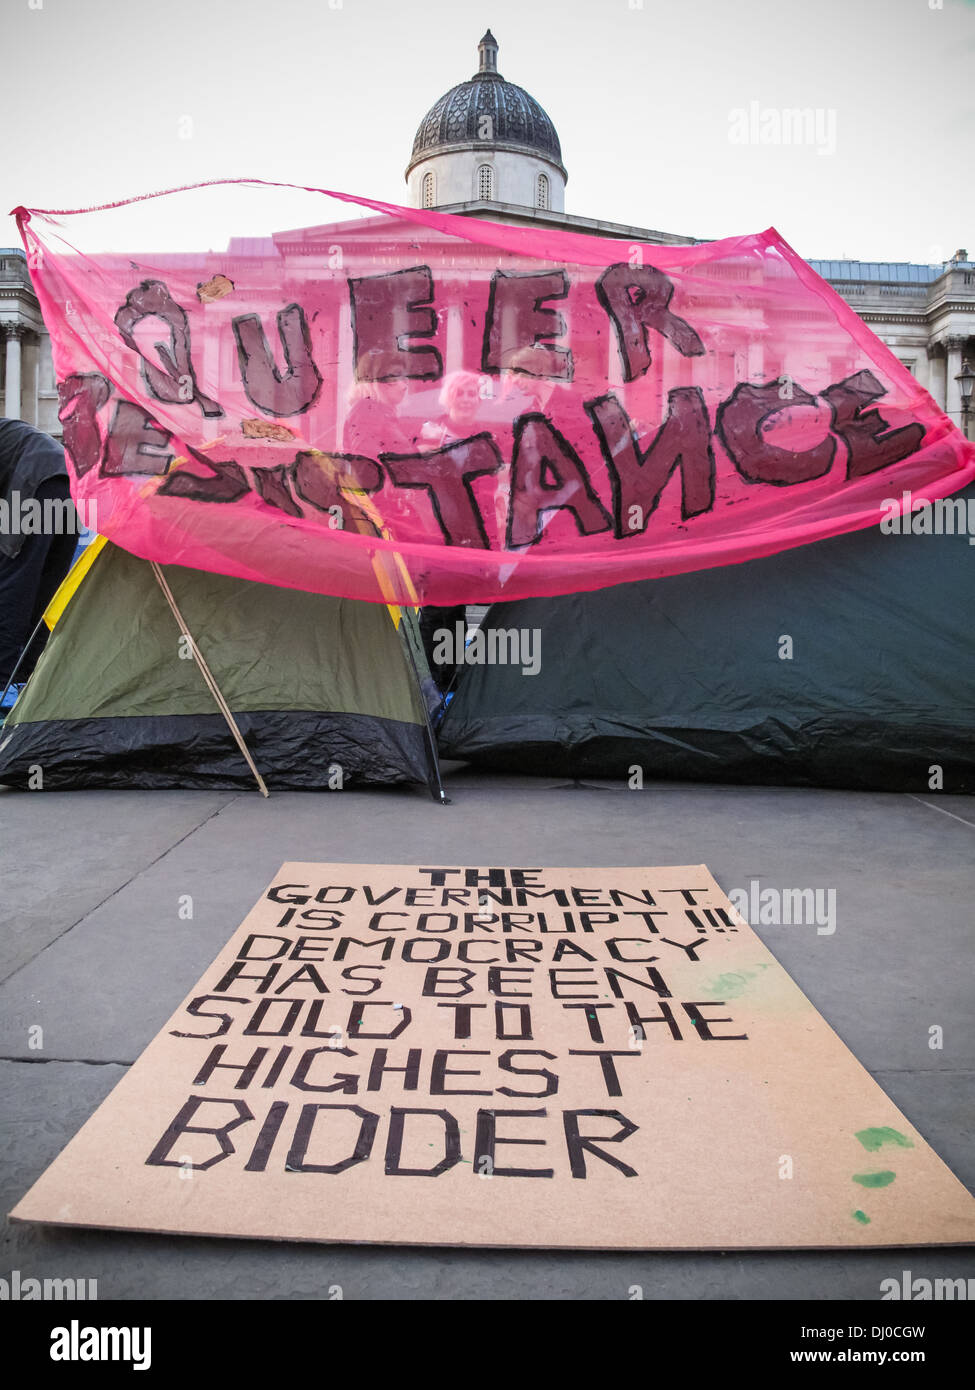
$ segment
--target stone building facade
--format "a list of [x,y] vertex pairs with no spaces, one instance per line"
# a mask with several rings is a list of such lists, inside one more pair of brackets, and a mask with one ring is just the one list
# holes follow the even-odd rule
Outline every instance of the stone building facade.
[[[541,160],[557,172],[550,187],[563,196],[568,177],[555,127],[537,101],[498,73],[498,45],[489,29],[479,44],[479,72],[441,96],[420,123],[406,175],[411,206],[437,206],[441,211],[522,225],[550,226],[583,233],[656,244],[694,244],[705,239],[608,222],[563,212],[564,204],[532,193]],[[852,261],[809,261],[815,270],[828,281],[912,373],[960,428],[963,424],[960,387],[957,378],[965,360],[975,366],[975,266],[962,248],[947,263],[928,265]],[[519,111],[529,104],[534,119],[512,123],[503,118],[509,110]],[[478,172],[490,162],[494,170],[486,198]],[[483,120],[489,113],[502,113],[494,122]],[[974,420],[968,422],[969,437],[975,436]]]
[[[692,244],[706,240],[564,212],[567,173],[556,128],[540,104],[522,88],[506,81],[498,70],[498,44],[489,29],[480,42],[478,72],[440,97],[420,123],[405,174],[410,205],[519,225],[544,226],[650,244]],[[947,263],[932,265],[835,260],[810,262],[914,375],[959,427],[964,425],[959,377],[964,361],[975,365],[975,265],[961,249]],[[0,249],[0,414],[24,419],[59,438],[61,434],[50,345],[22,249]],[[967,421],[969,437],[975,437],[975,420]]]
[[23,419],[60,438],[61,426],[58,417],[58,401],[49,335],[44,324],[23,249],[0,248],[0,416]]

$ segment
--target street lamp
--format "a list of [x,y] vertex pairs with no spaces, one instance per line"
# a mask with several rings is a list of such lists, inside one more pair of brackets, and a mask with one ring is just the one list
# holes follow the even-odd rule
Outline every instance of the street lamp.
[[969,412],[972,400],[973,386],[975,382],[975,372],[967,360],[964,360],[960,371],[955,378],[959,385],[961,402],[962,418],[962,432],[966,439],[968,438],[968,422]]

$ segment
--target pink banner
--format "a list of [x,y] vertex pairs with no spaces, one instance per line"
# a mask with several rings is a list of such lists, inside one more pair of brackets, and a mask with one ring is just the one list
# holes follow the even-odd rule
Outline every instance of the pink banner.
[[[878,523],[905,492],[932,502],[975,480],[975,450],[904,367],[835,292],[773,230],[690,247],[621,242],[544,228],[521,228],[304,189],[318,223],[275,232],[284,186],[232,181],[71,213],[16,210],[53,349],[74,495],[111,540],[139,556],[291,587],[373,601],[449,604],[557,594],[733,563]],[[236,223],[263,234],[239,235],[224,221],[221,251],[96,250],[119,241],[120,219],[139,203],[146,247],[165,212],[203,225],[204,201],[231,190]]]

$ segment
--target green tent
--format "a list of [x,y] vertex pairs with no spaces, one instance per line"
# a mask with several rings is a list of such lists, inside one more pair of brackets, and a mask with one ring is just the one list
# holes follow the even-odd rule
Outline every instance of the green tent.
[[240,740],[269,789],[324,789],[375,784],[426,783],[438,799],[442,794],[428,711],[435,698],[412,613],[172,566],[158,568],[106,543],[58,622],[32,677],[0,732],[0,784],[58,790],[78,788],[227,788],[256,786]]
[[540,670],[527,676],[516,664],[465,664],[439,732],[441,757],[466,760],[492,770],[574,777],[650,778],[921,792],[975,793],[975,647],[971,635],[975,595],[975,556],[965,518],[975,514],[975,486],[946,502],[960,511],[945,515],[955,531],[921,532],[921,517],[900,535],[869,528],[735,565],[553,598],[531,598],[494,606],[484,618],[483,629],[534,633]]

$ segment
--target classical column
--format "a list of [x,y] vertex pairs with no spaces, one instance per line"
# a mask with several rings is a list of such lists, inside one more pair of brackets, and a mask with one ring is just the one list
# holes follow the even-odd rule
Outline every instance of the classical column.
[[330,447],[337,452],[342,452],[345,419],[350,409],[349,393],[355,378],[356,363],[354,357],[354,344],[351,317],[347,312],[339,315],[339,323],[337,349],[337,368],[335,374],[336,407],[334,443]]
[[920,385],[925,389],[930,391],[930,358],[925,348],[918,352],[915,362],[914,374]]
[[6,336],[6,380],[4,414],[8,419],[22,419],[21,388],[21,342],[26,332],[25,325],[14,323],[3,324]]
[[463,315],[459,304],[449,304],[446,313],[445,338],[445,374],[464,368],[464,324]]
[[946,412],[951,420],[960,428],[962,422],[960,385],[955,378],[961,370],[963,338],[956,336],[945,338],[946,360]]
[[929,371],[928,391],[938,405],[944,410],[946,404],[945,385],[943,373],[945,361],[942,345],[936,342],[930,342],[926,348]]
[[54,370],[50,335],[46,332],[41,335],[39,347],[39,361],[38,366],[39,392],[46,393],[56,390],[56,383]]

